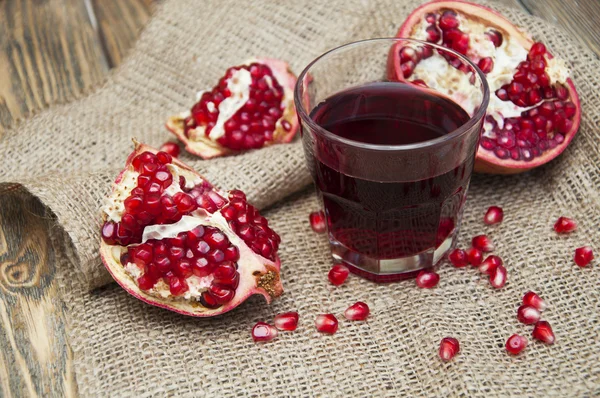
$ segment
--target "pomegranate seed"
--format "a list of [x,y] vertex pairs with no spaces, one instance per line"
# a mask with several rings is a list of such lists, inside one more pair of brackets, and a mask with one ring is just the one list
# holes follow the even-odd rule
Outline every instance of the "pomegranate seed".
[[460,345],[458,340],[454,338],[450,337],[446,337],[441,340],[439,350],[439,356],[442,360],[446,362],[451,360],[460,350]]
[[565,217],[559,217],[559,218],[554,225],[554,229],[557,233],[562,234],[569,233],[575,231],[577,227],[577,225],[575,221],[569,218]]
[[468,262],[467,255],[465,251],[461,249],[455,249],[449,253],[448,258],[451,263],[457,268],[459,268],[467,266]]
[[338,327],[338,321],[336,317],[332,314],[321,314],[317,316],[315,321],[315,325],[318,331],[322,333],[333,334],[337,331]]
[[534,292],[532,291],[528,291],[523,297],[523,304],[526,306],[530,306],[535,308],[540,311],[543,311],[547,306],[545,302],[541,299],[541,297]]
[[506,283],[507,277],[507,273],[506,269],[502,265],[498,265],[495,269],[490,275],[490,283],[494,288],[498,289],[503,287]]
[[493,225],[499,223],[503,221],[503,209],[497,206],[493,206],[489,207],[484,217],[484,223],[488,225]]
[[540,320],[541,316],[540,311],[534,307],[525,305],[521,305],[517,311],[517,318],[521,323],[529,325],[530,324],[534,324]]
[[483,58],[479,61],[478,66],[484,74],[487,74],[491,72],[493,68],[494,64],[493,60],[489,57],[484,57],[486,58]]
[[502,44],[503,38],[501,33],[495,30],[491,30],[485,33],[485,34],[488,38],[493,43],[495,47],[498,47]]
[[483,261],[483,256],[481,251],[475,248],[471,247],[466,252],[468,261],[472,266],[477,267],[481,265]]
[[344,313],[345,318],[349,320],[364,320],[369,316],[370,310],[367,304],[363,302],[357,302],[346,309]]
[[326,232],[326,227],[325,216],[323,211],[318,211],[316,212],[312,212],[309,217],[311,227],[314,231],[318,233],[322,233]]
[[555,337],[552,329],[550,325],[547,321],[538,321],[535,325],[532,334],[534,338],[547,344],[553,344],[555,341]]
[[580,267],[585,267],[593,260],[594,256],[592,248],[589,246],[585,246],[576,249],[574,259],[575,263]]
[[278,330],[274,327],[266,323],[262,322],[257,322],[254,326],[252,330],[252,337],[255,342],[264,342],[269,341],[275,338],[278,334]]
[[349,274],[349,269],[345,266],[341,264],[335,264],[330,270],[328,274],[328,279],[333,285],[338,286],[344,283],[347,278]]
[[510,336],[505,345],[506,349],[508,353],[513,355],[517,355],[523,351],[526,347],[528,342],[526,338],[517,334],[513,334],[515,335]]
[[296,330],[298,324],[299,316],[298,312],[288,312],[279,314],[274,318],[274,322],[275,326],[278,330],[285,331],[292,331]]
[[482,251],[483,252],[490,252],[494,250],[494,246],[490,238],[485,235],[477,235],[479,236],[475,236],[472,240],[472,246]]
[[419,288],[425,288],[430,289],[435,287],[439,282],[440,278],[438,274],[432,271],[423,270],[416,276],[416,283]]
[[529,49],[528,59],[532,60],[536,57],[543,55],[546,53],[546,48],[544,44],[539,42],[535,42],[532,46],[530,50]]

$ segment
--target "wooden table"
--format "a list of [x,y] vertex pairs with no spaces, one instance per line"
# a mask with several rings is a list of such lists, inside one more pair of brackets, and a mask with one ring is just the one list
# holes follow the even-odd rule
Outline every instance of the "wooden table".
[[[0,138],[5,128],[14,126],[18,121],[47,106],[76,98],[103,81],[109,70],[120,63],[150,17],[154,5],[152,0],[0,0]],[[72,364],[72,354],[67,337],[63,303],[54,278],[54,254],[50,244],[48,230],[50,222],[42,205],[34,199],[24,197],[17,190],[0,197],[0,396],[77,396],[77,391]],[[559,0],[500,0],[506,4],[521,8],[564,28],[599,55],[600,53],[600,0],[563,1]]]

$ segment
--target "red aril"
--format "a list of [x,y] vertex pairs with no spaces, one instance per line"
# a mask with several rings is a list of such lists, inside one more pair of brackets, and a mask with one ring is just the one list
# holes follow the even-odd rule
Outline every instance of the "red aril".
[[594,259],[593,250],[590,246],[585,246],[583,247],[577,248],[575,252],[574,259],[575,263],[580,267],[585,267]]
[[547,321],[538,321],[535,325],[532,334],[534,338],[547,344],[553,344],[555,341],[555,337],[552,329],[550,325]]
[[516,355],[520,354],[526,347],[528,342],[526,338],[517,334],[513,334],[515,335],[510,336],[505,345],[506,349],[509,354]]
[[[534,42],[529,35],[492,9],[464,1],[441,1],[427,3],[415,9],[407,18],[400,28],[396,36],[418,39],[444,46],[463,54],[480,67],[486,76],[490,87],[490,100],[474,171],[497,174],[511,174],[523,172],[547,163],[564,151],[578,131],[581,113],[580,102],[565,62],[553,56],[543,44]],[[388,77],[395,80],[412,82],[416,80],[429,87],[443,87],[442,79],[467,80],[469,69],[456,58],[444,57],[436,53],[424,55],[422,50],[409,60],[401,55],[404,43],[399,43],[390,50],[388,61]],[[464,97],[462,92],[446,93],[459,104]],[[442,62],[446,63],[447,73],[438,73]]]
[[159,149],[159,151],[164,152],[175,158],[179,157],[180,152],[180,148],[178,144],[173,142],[165,142]]
[[278,334],[278,329],[266,323],[262,322],[258,322],[252,329],[252,337],[255,342],[265,342],[273,340]]
[[185,144],[186,150],[205,159],[291,141],[298,129],[298,123],[292,95],[296,79],[286,62],[274,59],[256,59],[228,69],[215,87],[210,90],[199,92],[197,100],[189,112],[169,118],[167,128]]
[[487,257],[486,258],[479,267],[479,271],[483,273],[491,275],[496,269],[499,266],[503,264],[503,263],[502,259],[498,256],[494,255],[491,255]]
[[458,354],[460,350],[460,346],[459,341],[455,338],[450,337],[446,337],[441,340],[439,350],[439,356],[442,360],[446,362],[451,360]]
[[468,260],[467,255],[465,251],[461,249],[454,249],[448,254],[448,258],[452,265],[457,268],[461,268],[467,266],[468,262]]
[[310,213],[309,218],[310,225],[314,232],[319,233],[325,233],[326,231],[326,224],[325,215],[323,211],[318,211]]
[[328,279],[333,285],[338,286],[344,283],[347,278],[349,274],[349,269],[345,266],[341,264],[335,264],[330,270],[328,274]]
[[370,314],[370,310],[367,304],[363,302],[357,302],[346,309],[344,313],[345,318],[349,320],[365,320],[368,316]]
[[125,168],[117,178],[103,211],[102,239],[100,253],[104,264],[115,280],[130,294],[150,304],[191,316],[207,317],[221,314],[235,308],[253,294],[262,294],[269,302],[283,292],[279,276],[280,262],[277,254],[280,238],[269,226],[267,220],[247,201],[244,193],[237,190],[221,191],[190,168],[167,153],[136,143],[135,151],[129,156]]
[[521,323],[529,325],[529,324],[533,324],[537,323],[540,319],[541,315],[540,311],[534,307],[526,305],[521,305],[517,311],[517,318]]
[[522,299],[524,305],[533,307],[540,311],[542,311],[546,309],[547,305],[545,302],[539,295],[532,291],[528,291],[523,297],[523,301]]
[[493,225],[499,223],[503,221],[503,209],[497,206],[493,206],[489,207],[484,217],[484,223],[488,225]]
[[423,270],[418,273],[416,279],[416,283],[419,288],[425,288],[430,289],[435,287],[439,283],[440,277],[437,273],[427,270]]
[[507,270],[502,265],[498,265],[490,275],[489,279],[490,283],[493,287],[497,289],[501,288],[506,284],[507,276]]
[[575,231],[577,227],[575,220],[565,217],[559,217],[557,221],[555,222],[554,227],[555,232],[559,234],[566,234]]
[[319,332],[329,334],[333,334],[337,331],[338,327],[338,321],[336,317],[332,314],[321,314],[316,317],[315,324],[316,328]]
[[494,250],[494,246],[490,238],[485,235],[479,235],[472,238],[472,246],[483,252],[490,252]]
[[483,260],[483,256],[482,252],[478,249],[472,247],[468,249],[467,249],[466,253],[468,262],[474,267],[478,267],[482,264]]
[[296,330],[298,324],[299,316],[298,312],[288,312],[279,314],[274,318],[274,322],[275,326],[278,330],[285,331],[292,331]]

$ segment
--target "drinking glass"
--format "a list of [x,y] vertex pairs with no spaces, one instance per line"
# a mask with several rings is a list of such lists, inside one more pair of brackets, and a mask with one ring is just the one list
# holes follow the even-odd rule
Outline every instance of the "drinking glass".
[[[484,74],[464,56],[444,47],[411,39],[386,38],[366,40],[347,44],[324,53],[309,64],[300,75],[293,94],[302,129],[301,133],[307,166],[311,173],[326,216],[329,242],[334,259],[347,265],[352,272],[378,282],[396,281],[415,276],[420,270],[436,266],[454,245],[462,214],[479,139],[489,99],[489,90]],[[338,110],[333,99],[354,92],[364,86],[367,93],[374,87],[381,89],[369,112],[403,120],[409,119],[436,129],[444,128],[451,116],[447,107],[436,107],[415,94],[386,97],[386,90],[416,88],[435,99],[449,100],[464,116],[453,129],[431,139],[400,144],[374,143],[332,132],[330,127],[319,125],[320,115],[346,115],[350,120],[369,104],[362,93]],[[402,123],[398,128],[391,128],[380,133],[394,140],[415,133]],[[335,128],[344,128],[342,123]]]

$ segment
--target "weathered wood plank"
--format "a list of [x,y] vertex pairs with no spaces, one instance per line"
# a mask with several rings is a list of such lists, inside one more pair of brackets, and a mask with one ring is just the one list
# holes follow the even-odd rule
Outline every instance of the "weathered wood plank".
[[126,1],[118,0],[93,0],[93,7],[98,25],[100,36],[106,55],[109,66],[112,67],[120,64],[129,49],[130,49],[137,39],[141,30],[149,19],[154,8],[155,1],[151,0],[130,0]]
[[596,0],[583,0],[575,1],[553,0],[540,1],[538,0],[520,0],[526,10],[532,14],[540,17],[563,28],[570,33],[584,45],[590,48],[598,55],[600,55],[600,1]]
[[74,396],[76,392],[71,350],[67,341],[64,304],[60,298],[57,284],[55,280],[55,254],[50,241],[49,228],[51,223],[42,204],[18,190],[0,195],[0,396]]
[[88,88],[102,81],[109,69],[95,30],[91,26],[84,2],[80,0],[14,0],[0,1],[0,126],[11,127],[15,121],[51,104],[65,101],[78,96]]

